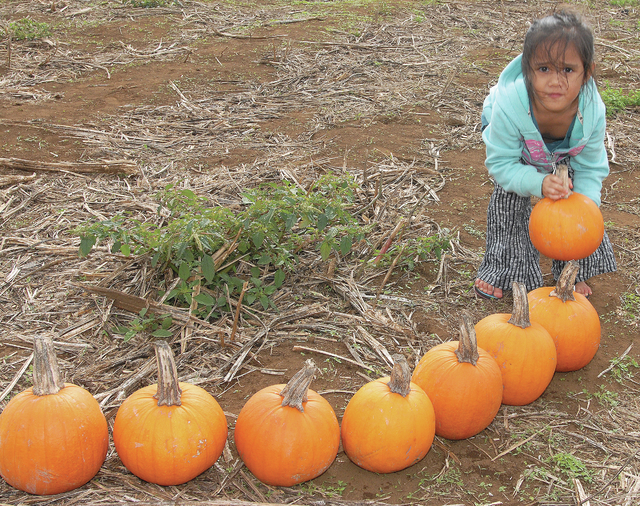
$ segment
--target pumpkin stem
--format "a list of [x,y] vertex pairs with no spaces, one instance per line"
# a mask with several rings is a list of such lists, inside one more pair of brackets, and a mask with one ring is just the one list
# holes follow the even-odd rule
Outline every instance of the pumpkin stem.
[[281,391],[279,395],[283,397],[281,405],[295,408],[304,413],[303,403],[307,401],[307,393],[309,386],[315,375],[317,368],[312,360],[308,359],[305,363],[304,367],[293,376]]
[[159,341],[154,344],[158,369],[158,387],[154,398],[158,399],[157,406],[165,405],[170,406],[177,405],[181,405],[181,397],[182,391],[179,386],[177,371],[173,354],[171,349],[168,343],[164,341]]
[[523,284],[517,282],[513,282],[512,286],[513,290],[513,309],[511,317],[508,322],[509,323],[524,329],[531,326],[528,300],[526,286]]
[[459,363],[470,363],[475,366],[479,358],[479,353],[477,347],[477,340],[474,326],[469,315],[463,312],[462,317],[463,320],[460,327],[460,335],[459,346],[455,353],[458,359]]
[[34,395],[41,396],[55,394],[64,388],[64,382],[60,373],[51,336],[34,336],[34,357],[33,380],[33,386],[32,391]]
[[564,189],[568,192],[566,198],[570,196],[572,192],[569,188],[568,165],[564,164],[556,165],[556,174],[561,180]]
[[391,357],[394,361],[394,365],[390,376],[390,380],[388,384],[391,392],[399,394],[405,397],[410,393],[411,389],[410,385],[411,377],[411,371],[408,363],[405,357],[400,354],[395,354]]
[[579,263],[574,260],[570,260],[564,267],[561,274],[558,279],[556,286],[549,295],[557,297],[564,302],[576,300],[574,294],[575,279],[579,271]]

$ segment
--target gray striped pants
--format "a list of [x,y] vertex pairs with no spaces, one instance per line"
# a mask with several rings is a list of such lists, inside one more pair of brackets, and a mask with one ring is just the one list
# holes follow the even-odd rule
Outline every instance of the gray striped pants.
[[[512,282],[516,281],[525,285],[529,291],[544,285],[539,261],[540,255],[531,242],[528,230],[529,217],[532,209],[531,197],[521,197],[514,193],[508,193],[494,181],[495,188],[490,200],[487,215],[486,251],[478,271],[477,277],[489,284],[503,290],[510,290]],[[575,282],[585,281],[595,275],[616,271],[616,261],[611,243],[605,231],[602,242],[596,251],[590,256],[579,261],[580,269]],[[552,273],[556,281],[567,262],[552,260]]]

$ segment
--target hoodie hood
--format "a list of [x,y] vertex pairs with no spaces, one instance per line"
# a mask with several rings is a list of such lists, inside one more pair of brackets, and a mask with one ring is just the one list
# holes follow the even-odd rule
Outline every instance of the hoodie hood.
[[529,128],[531,125],[535,129],[532,121],[530,125],[527,120],[530,120],[530,102],[522,70],[522,54],[513,59],[500,75],[497,85],[493,87],[492,92],[500,94],[501,98],[500,102],[507,108],[515,112],[514,119],[518,120],[518,126]]

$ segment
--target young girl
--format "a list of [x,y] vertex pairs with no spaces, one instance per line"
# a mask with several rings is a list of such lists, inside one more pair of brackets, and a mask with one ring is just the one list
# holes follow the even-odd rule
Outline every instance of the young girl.
[[[594,63],[594,44],[592,32],[576,14],[563,11],[535,21],[526,34],[523,52],[507,66],[485,100],[482,113],[483,139],[486,145],[486,166],[495,183],[487,214],[487,237],[486,253],[480,266],[474,288],[479,297],[500,298],[514,281],[524,283],[529,291],[543,285],[538,252],[531,243],[528,232],[528,223],[531,210],[531,196],[546,197],[556,200],[566,195],[559,178],[554,174],[557,164],[569,164],[570,188],[587,196],[600,206],[602,182],[610,171],[604,142],[605,130],[605,107],[593,81]],[[591,256],[581,260],[575,291],[588,297],[593,292],[585,281],[594,275],[615,271],[616,263],[610,240],[606,234],[600,246]],[[552,273],[557,280],[565,263],[553,260]]]

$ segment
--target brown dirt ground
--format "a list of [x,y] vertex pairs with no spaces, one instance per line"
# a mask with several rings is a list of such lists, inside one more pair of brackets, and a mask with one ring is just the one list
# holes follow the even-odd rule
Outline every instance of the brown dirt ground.
[[[212,37],[199,41],[191,57],[111,68],[109,79],[103,69],[82,72],[76,78],[40,83],[32,90],[53,95],[44,102],[21,98],[1,97],[0,156],[55,162],[82,160],[88,148],[53,130],[25,127],[27,121],[90,126],[133,107],[171,105],[176,99],[167,82],[216,83],[220,92],[233,93],[238,81],[268,82],[278,78],[278,67],[263,60],[274,50],[273,39]],[[372,474],[353,465],[343,452],[323,476],[297,489],[303,496],[300,502],[321,500],[376,500],[389,503],[452,504],[552,504],[551,500],[543,501],[544,487],[534,484],[514,498],[517,480],[540,456],[526,450],[508,453],[503,459],[491,460],[504,445],[505,435],[519,410],[504,407],[490,428],[472,439],[457,442],[439,440],[423,461],[401,472],[385,475]],[[637,293],[637,275],[623,270],[591,280],[594,293],[591,301],[602,318],[602,345],[594,360],[580,372],[558,374],[531,412],[562,412],[571,418],[585,409],[598,409],[595,401],[574,393],[584,391],[597,392],[600,386],[618,394],[624,387],[598,375],[632,343],[636,344],[628,355],[640,361],[637,326],[624,324],[618,316],[622,293]],[[455,110],[421,105],[406,114],[383,120],[355,119],[312,134],[325,142],[320,156],[344,161],[345,165],[363,171],[372,158],[392,155],[401,161],[424,158],[425,138],[438,138],[437,126],[462,121]],[[461,245],[481,252],[486,208],[491,189],[487,179],[482,146],[478,143],[465,150],[448,150],[442,154],[446,183],[438,193],[440,203],[428,205],[429,218],[444,227],[459,231]],[[122,43],[144,50],[153,41],[172,38],[174,14],[131,18],[121,17],[66,32],[62,39],[72,48],[88,49]],[[637,197],[640,193],[639,165],[616,166],[605,183],[603,212],[606,222],[615,224],[614,240],[618,246],[623,230],[639,233]],[[311,386],[318,391],[334,391],[325,395],[340,417],[350,396],[339,390],[354,391],[364,382],[356,366],[323,361],[326,370]],[[229,418],[230,429],[245,400],[258,389],[274,382],[274,376],[256,373],[241,377],[215,394]],[[294,40],[332,40],[328,28],[335,24],[337,16],[256,29],[254,36],[282,36]],[[453,84],[483,90],[494,81],[505,60],[491,61],[492,47],[467,48],[470,57],[489,60],[484,73],[458,76]],[[282,343],[259,355],[260,367],[287,371],[286,378],[299,369],[307,356]],[[259,128],[293,138],[305,132],[305,125],[315,111],[295,111],[261,123]],[[414,317],[421,332],[455,340],[455,330],[446,318],[419,309]],[[236,147],[206,163],[232,167],[254,162],[260,151]],[[156,489],[150,492],[128,475],[128,496],[141,500],[176,499],[180,494],[180,486],[166,494]],[[421,276],[406,293],[395,292],[408,297],[423,291],[434,279],[439,265],[430,262],[417,267]],[[291,496],[277,490],[260,486],[261,496],[245,487],[247,493],[229,492],[228,497],[279,502]],[[476,314],[509,311],[510,300],[494,303],[474,299],[470,294],[458,306],[472,305]],[[19,494],[0,482],[0,503],[28,504],[48,501]],[[574,489],[570,483],[555,504],[573,504]],[[322,341],[323,350],[345,353],[338,342]],[[113,451],[109,453],[110,468],[126,474]],[[428,492],[436,475],[441,476],[439,495]],[[403,12],[401,2],[389,1],[389,10]],[[536,4],[529,9],[533,16],[545,8]],[[465,270],[469,288],[473,279],[473,269]],[[10,222],[2,235],[16,233]],[[544,259],[543,268],[549,277],[549,261]],[[213,469],[198,480],[212,479]],[[516,55],[518,45],[512,52],[503,51],[502,56]],[[41,13],[41,19],[50,21],[51,14]],[[85,487],[100,486],[100,474],[94,483]],[[24,142],[28,138],[40,139],[40,143]],[[464,277],[465,266],[455,266]],[[59,503],[70,504],[75,501],[61,499]],[[381,16],[379,23],[392,22]],[[463,166],[464,171],[446,169]],[[267,3],[256,8],[269,8]],[[638,469],[637,458],[632,467]]]

